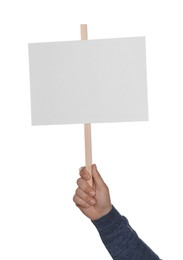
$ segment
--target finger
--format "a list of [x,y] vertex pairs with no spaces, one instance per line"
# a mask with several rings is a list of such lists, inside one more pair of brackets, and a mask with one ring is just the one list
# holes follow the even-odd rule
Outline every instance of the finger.
[[96,201],[95,200],[95,199],[90,196],[84,192],[84,191],[79,188],[76,190],[76,195],[86,202],[87,203],[91,205],[94,205]]
[[92,174],[94,181],[95,184],[97,188],[101,188],[105,186],[106,186],[106,185],[97,169],[96,165],[94,165],[96,164],[92,165]]
[[88,183],[87,181],[81,178],[80,177],[77,181],[77,183],[78,187],[86,193],[90,195],[90,196],[94,196],[95,194],[95,192],[92,188]]
[[84,208],[89,208],[91,205],[86,202],[78,196],[75,194],[73,198],[74,203],[75,201],[76,206]]
[[84,180],[88,181],[91,177],[89,173],[86,169],[86,167],[81,167],[80,170],[80,175]]

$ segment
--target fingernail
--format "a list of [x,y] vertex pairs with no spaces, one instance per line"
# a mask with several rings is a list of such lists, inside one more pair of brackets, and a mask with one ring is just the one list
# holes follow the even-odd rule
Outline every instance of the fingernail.
[[95,204],[95,200],[94,199],[90,199],[90,204]]

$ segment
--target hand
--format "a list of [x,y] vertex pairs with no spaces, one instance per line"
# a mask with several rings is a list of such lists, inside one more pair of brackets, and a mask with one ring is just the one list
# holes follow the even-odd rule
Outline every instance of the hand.
[[81,178],[78,179],[77,182],[78,187],[73,198],[73,200],[78,208],[82,211],[82,213],[92,220],[96,220],[107,214],[112,208],[112,203],[111,205],[109,190],[106,184],[105,184],[98,171],[96,165],[92,165],[92,167],[93,187],[90,186],[87,181],[91,178],[85,167],[81,168],[80,173]]

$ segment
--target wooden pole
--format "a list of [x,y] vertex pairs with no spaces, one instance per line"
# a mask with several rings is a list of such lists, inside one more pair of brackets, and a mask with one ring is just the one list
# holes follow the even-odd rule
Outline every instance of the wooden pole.
[[[88,181],[91,186],[92,186],[93,182],[92,179],[92,150],[91,133],[91,124],[89,123],[85,124],[84,124],[85,142],[85,164],[86,168],[89,173],[91,177],[91,179]],[[87,24],[81,24],[80,28],[81,34],[81,40],[88,40],[87,29]]]

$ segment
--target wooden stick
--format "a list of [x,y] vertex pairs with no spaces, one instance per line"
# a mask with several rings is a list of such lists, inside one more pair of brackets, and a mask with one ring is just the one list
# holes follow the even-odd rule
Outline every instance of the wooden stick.
[[87,24],[81,24],[80,26],[81,36],[81,40],[88,40],[87,28]]
[[[85,140],[85,163],[87,171],[90,173],[91,177],[91,179],[87,182],[92,186],[93,183],[92,178],[92,150],[91,133],[91,124],[87,123],[88,124],[84,124]],[[81,34],[81,40],[88,40],[87,29],[87,24],[81,24],[80,28]]]

